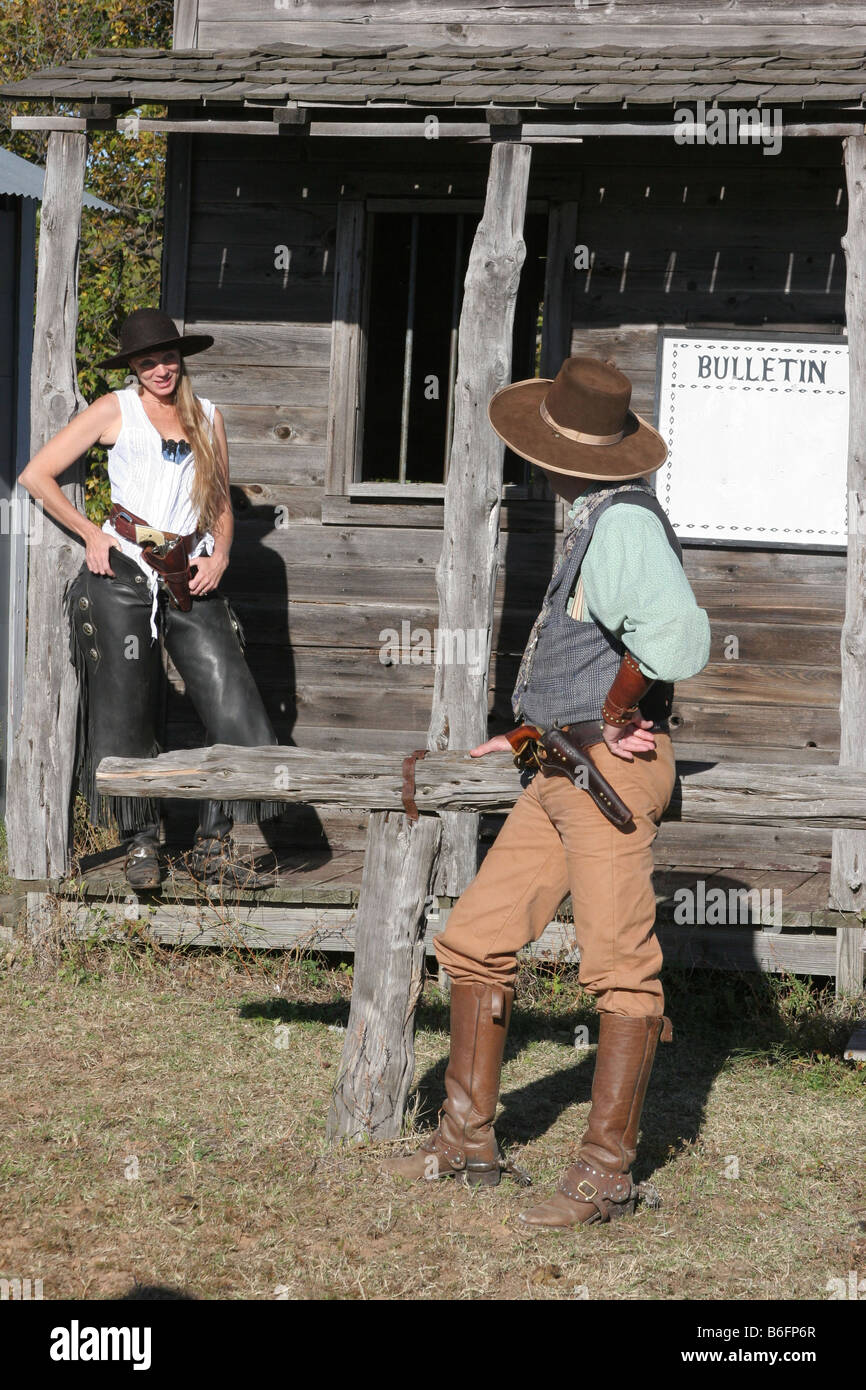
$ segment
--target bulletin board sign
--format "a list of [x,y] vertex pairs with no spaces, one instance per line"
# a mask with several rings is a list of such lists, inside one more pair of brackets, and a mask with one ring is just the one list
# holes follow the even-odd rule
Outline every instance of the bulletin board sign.
[[669,446],[669,458],[656,475],[656,492],[679,539],[764,545],[845,548],[847,541],[848,347],[844,336],[691,332],[660,330],[657,382],[657,426]]

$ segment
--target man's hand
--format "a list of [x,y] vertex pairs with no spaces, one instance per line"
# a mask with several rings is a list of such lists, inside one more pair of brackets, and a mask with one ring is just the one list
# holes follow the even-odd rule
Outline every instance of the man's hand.
[[606,745],[614,755],[628,761],[634,761],[634,754],[641,754],[654,751],[656,745],[654,735],[649,731],[652,727],[652,721],[644,719],[636,719],[623,726],[612,725],[605,722],[603,726],[603,737]]
[[222,552],[216,551],[209,557],[204,555],[195,557],[190,560],[190,568],[195,567],[195,573],[192,578],[189,586],[191,594],[200,597],[217,589],[220,581],[228,566],[228,558]]
[[492,738],[480,745],[470,751],[470,756],[475,757],[480,757],[493,752],[506,752],[510,753],[513,751],[509,742],[505,735],[499,735]]

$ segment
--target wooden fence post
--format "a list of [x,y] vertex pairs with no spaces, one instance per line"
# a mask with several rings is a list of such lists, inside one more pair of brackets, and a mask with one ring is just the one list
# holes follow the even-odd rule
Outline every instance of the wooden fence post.
[[[82,546],[40,509],[38,544],[30,542],[27,600],[27,639],[21,714],[9,771],[7,814],[9,873],[20,880],[62,877],[67,871],[71,792],[75,747],[78,693],[61,607],[63,588],[81,564]],[[87,146],[86,134],[52,132],[49,139],[41,214],[31,388],[31,453],[35,452],[85,405],[77,384],[75,357],[79,239]],[[79,508],[84,506],[83,465],[81,460],[66,473],[61,484],[67,497]]]
[[[866,136],[857,136],[843,141],[849,209],[847,231],[841,242],[846,256],[846,319],[849,350],[848,535],[846,607],[841,643],[842,688],[840,764],[866,769],[866,615],[866,397],[861,386],[866,378],[866,171]],[[830,890],[831,905],[842,911],[858,912],[866,908],[866,831],[844,829],[833,832]],[[863,987],[863,951],[851,949],[853,937],[838,940],[836,989],[838,994],[858,994]]]
[[423,815],[414,823],[398,812],[373,812],[370,819],[356,924],[353,992],[345,1042],[327,1123],[327,1139],[369,1137],[376,1140],[400,1135],[404,1108],[414,1073],[414,1016],[424,977],[425,932],[428,889],[438,850],[441,830],[438,816]]

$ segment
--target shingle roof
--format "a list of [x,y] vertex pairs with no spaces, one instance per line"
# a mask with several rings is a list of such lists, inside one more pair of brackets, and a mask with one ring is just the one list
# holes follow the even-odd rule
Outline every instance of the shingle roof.
[[41,71],[15,83],[0,86],[0,97],[24,99],[53,99],[79,103],[112,101],[129,106],[144,103],[243,104],[278,106],[294,101],[301,105],[444,107],[596,108],[600,105],[631,109],[669,107],[702,97],[709,102],[758,105],[862,107],[866,90],[866,52],[847,49],[834,53],[800,40],[783,54],[758,45],[733,47],[726,54],[696,45],[667,55],[611,44],[584,49],[576,47],[442,48],[276,45],[247,50],[98,49],[86,58]]

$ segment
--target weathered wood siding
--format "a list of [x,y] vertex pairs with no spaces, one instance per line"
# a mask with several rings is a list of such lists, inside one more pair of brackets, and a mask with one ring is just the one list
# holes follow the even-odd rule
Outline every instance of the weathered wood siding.
[[[382,664],[382,631],[437,627],[435,569],[441,544],[438,507],[365,503],[339,524],[322,524],[337,203],[352,196],[483,198],[489,149],[422,142],[322,142],[194,137],[191,167],[191,205],[184,296],[186,328],[206,327],[218,340],[212,351],[191,363],[196,391],[215,400],[226,415],[238,509],[236,542],[226,585],[247,628],[249,659],[281,738],[304,746],[409,749],[424,746],[432,691],[432,662]],[[634,382],[636,409],[653,417],[657,332],[664,325],[843,331],[844,266],[839,243],[846,217],[840,146],[830,141],[788,141],[778,157],[763,157],[759,149],[680,149],[672,141],[640,139],[535,149],[530,199],[577,203],[577,240],[593,253],[592,273],[575,271],[570,308],[573,350],[612,354]],[[843,610],[845,557],[837,554],[688,546],[685,567],[713,625],[713,655],[707,670],[679,688],[676,716],[683,754],[774,762],[831,762],[838,752],[839,632]],[[517,660],[555,559],[555,506],[514,501],[503,506],[502,569],[498,583],[491,692],[494,728],[506,727]],[[745,848],[730,827],[713,831],[670,825],[661,834],[683,862],[813,866],[829,854],[829,832],[752,832]],[[171,702],[171,741],[198,742],[200,734],[184,702]],[[739,661],[724,661],[724,639],[734,633],[740,641]],[[277,246],[290,250],[288,271],[274,266]],[[353,844],[361,827],[348,819],[346,833]]]
[[271,42],[366,44],[397,43],[449,46],[515,43],[515,30],[521,42],[550,42],[551,30],[559,43],[573,36],[582,43],[597,34],[602,42],[614,30],[626,29],[630,37],[655,36],[667,46],[700,30],[703,39],[711,26],[752,42],[793,26],[808,25],[810,40],[833,44],[835,31],[866,24],[866,5],[839,0],[836,4],[792,4],[790,0],[727,0],[695,5],[692,0],[604,0],[539,0],[476,0],[470,7],[445,0],[433,7],[423,0],[250,0],[241,9],[230,0],[180,0],[186,17],[178,32],[185,40],[194,34],[200,48],[252,47]]

